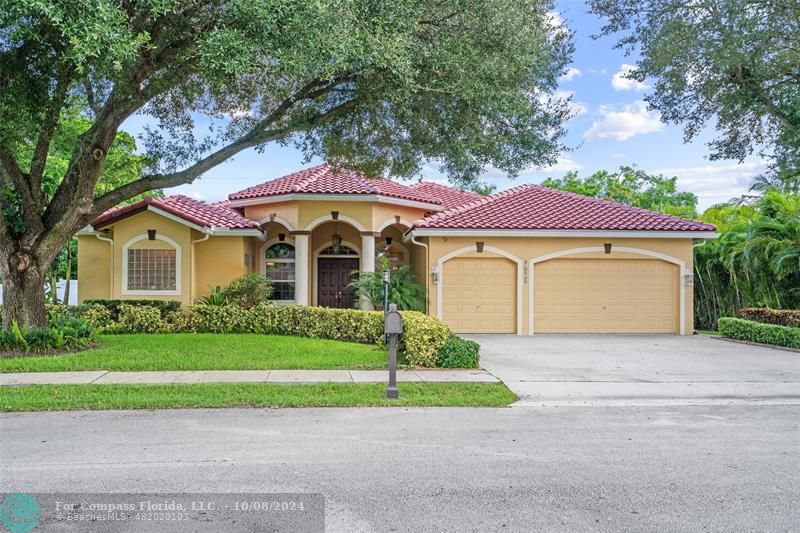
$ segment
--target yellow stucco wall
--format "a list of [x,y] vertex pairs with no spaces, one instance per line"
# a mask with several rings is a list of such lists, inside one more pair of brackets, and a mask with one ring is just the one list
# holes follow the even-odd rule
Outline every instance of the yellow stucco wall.
[[[426,270],[429,280],[432,267],[437,266],[439,259],[448,254],[464,248],[475,248],[476,241],[483,241],[486,247],[492,247],[502,250],[527,264],[528,260],[564,250],[588,247],[602,247],[604,243],[612,242],[612,254],[594,253],[570,256],[584,258],[603,257],[647,259],[645,256],[614,251],[614,247],[627,247],[648,250],[669,256],[683,261],[688,272],[693,270],[692,239],[640,238],[539,238],[515,237],[454,237],[431,237],[427,239],[430,244],[430,257]],[[528,282],[524,281],[520,297],[521,304],[521,334],[530,334],[529,322],[530,302]],[[685,332],[690,335],[693,330],[693,287],[687,284],[684,308],[684,318]],[[429,313],[436,316],[438,308],[438,286],[429,281]],[[458,257],[500,256],[485,249],[482,255],[473,250]]]
[[78,303],[88,299],[109,299],[111,292],[111,259],[112,247],[111,243],[100,240],[93,235],[79,235],[78,240]]
[[222,236],[212,236],[208,240],[194,243],[194,284],[193,297],[208,295],[211,289],[218,286],[224,287],[234,279],[247,273],[248,269],[245,264],[245,253],[251,255],[246,245],[244,237]]

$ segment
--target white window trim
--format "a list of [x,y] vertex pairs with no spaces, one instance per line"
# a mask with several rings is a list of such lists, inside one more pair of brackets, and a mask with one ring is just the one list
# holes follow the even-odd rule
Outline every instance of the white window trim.
[[122,248],[122,280],[121,295],[151,296],[180,296],[182,287],[182,247],[174,240],[169,237],[156,233],[155,240],[165,242],[173,247],[176,253],[176,273],[175,277],[176,285],[176,290],[132,290],[128,289],[128,251],[131,246],[136,243],[143,240],[148,240],[148,236],[146,233],[135,236],[125,243]]
[[[679,335],[686,335],[686,274],[691,272],[686,270],[686,264],[683,260],[652,250],[614,245],[611,251],[650,257],[677,265],[679,269]],[[529,268],[529,311],[528,330],[530,335],[534,335],[535,291],[535,265],[552,259],[579,254],[596,253],[605,253],[604,246],[592,246],[562,250],[534,258],[528,260]],[[606,258],[598,258],[601,260]]]
[[[259,248],[259,254],[260,258],[259,263],[261,273],[266,275],[266,259],[265,254],[268,249],[275,244],[284,243],[295,247],[295,254],[296,252],[296,247],[294,239],[288,236],[282,241],[278,238],[274,238],[267,241]],[[290,259],[275,259],[274,262],[288,263],[290,262],[295,264],[295,275],[297,278],[297,258]],[[296,299],[294,300],[269,300],[278,305],[288,305],[296,303]],[[297,279],[295,279],[295,292],[297,287]]]
[[319,279],[318,274],[318,260],[320,257],[327,258],[356,258],[359,262],[359,270],[361,267],[361,248],[357,245],[348,241],[342,241],[341,245],[352,249],[357,252],[357,255],[319,255],[323,250],[331,246],[330,242],[324,244],[317,247],[312,254],[313,274],[314,286],[312,290],[312,305],[314,306],[318,305],[317,300]]
[[[522,300],[523,292],[523,281],[524,267],[525,261],[506,251],[492,246],[484,245],[484,253],[489,252],[507,258],[516,264],[517,275],[516,302],[516,335],[522,335],[522,326],[523,320],[522,316],[523,304]],[[443,289],[445,280],[444,271],[444,264],[449,260],[470,253],[477,253],[476,246],[472,245],[458,249],[443,256],[439,259],[437,265],[439,278],[437,286],[437,319],[443,320]]]

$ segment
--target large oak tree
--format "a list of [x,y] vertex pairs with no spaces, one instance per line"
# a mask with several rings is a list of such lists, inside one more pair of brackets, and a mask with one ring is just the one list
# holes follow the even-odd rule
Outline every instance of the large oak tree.
[[[555,23],[550,0],[238,0],[0,0],[0,181],[4,213],[17,212],[23,223],[15,225],[0,216],[0,276],[4,283],[4,325],[14,319],[26,325],[45,322],[43,283],[48,266],[74,233],[106,209],[147,191],[187,183],[239,152],[272,142],[295,143],[309,156],[344,162],[368,172],[408,176],[417,172],[425,161],[436,161],[452,180],[466,186],[489,164],[513,174],[529,165],[549,165],[562,148],[563,122],[568,113],[565,103],[549,97],[572,52],[570,33]],[[95,189],[120,127],[135,113],[149,116],[152,126],[143,140],[148,163],[138,178],[102,193]],[[63,119],[76,113],[88,119],[88,127],[78,136],[57,188],[49,193],[43,186],[43,174],[54,133]],[[213,127],[197,128],[200,116]]]

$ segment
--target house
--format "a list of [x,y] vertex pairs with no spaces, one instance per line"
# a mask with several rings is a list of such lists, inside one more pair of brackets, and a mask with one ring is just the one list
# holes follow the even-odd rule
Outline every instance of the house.
[[183,196],[148,198],[102,214],[79,234],[79,299],[102,298],[178,299],[185,305],[247,272],[263,272],[273,280],[276,302],[335,307],[368,307],[368,302],[357,302],[347,286],[353,271],[374,271],[377,253],[387,254],[394,265],[409,264],[427,290],[427,312],[444,320],[457,333],[692,333],[692,245],[715,236],[715,226],[534,185],[523,185],[486,197],[433,183],[403,184],[386,179],[371,179],[352,171],[321,164],[232,194],[224,203],[208,204]]

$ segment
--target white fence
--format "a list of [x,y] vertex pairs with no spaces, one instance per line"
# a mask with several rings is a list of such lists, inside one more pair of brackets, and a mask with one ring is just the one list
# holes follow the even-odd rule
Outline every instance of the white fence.
[[[77,305],[78,299],[78,280],[70,280],[70,286],[69,305]],[[66,280],[59,280],[57,284],[57,294],[59,301],[63,301],[64,294],[66,285]],[[3,291],[3,287],[0,283],[0,303],[2,303]]]

